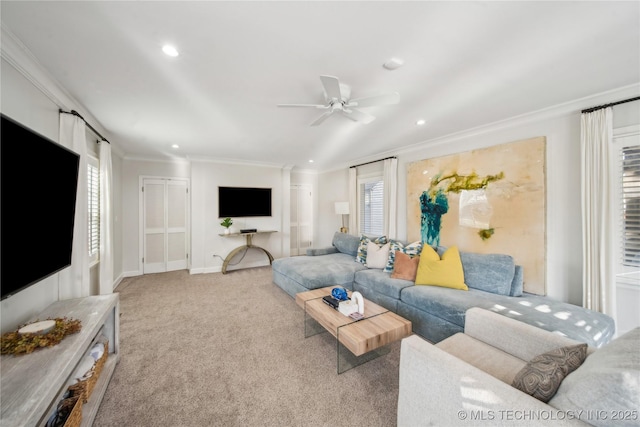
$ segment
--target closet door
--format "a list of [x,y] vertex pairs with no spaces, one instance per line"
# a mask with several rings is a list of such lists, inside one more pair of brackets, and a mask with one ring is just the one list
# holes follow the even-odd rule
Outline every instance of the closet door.
[[290,227],[291,243],[290,254],[293,256],[306,254],[306,249],[312,246],[312,199],[311,186],[303,185],[292,185],[290,189],[290,201],[291,205],[290,220]]
[[142,193],[143,207],[143,239],[143,273],[146,274],[184,269],[188,268],[188,184],[187,180],[158,178],[143,179]]

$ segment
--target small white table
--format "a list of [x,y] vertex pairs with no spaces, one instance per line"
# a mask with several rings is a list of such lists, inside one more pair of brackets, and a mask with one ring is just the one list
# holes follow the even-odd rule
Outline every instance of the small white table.
[[265,249],[261,247],[252,244],[252,239],[253,235],[258,234],[264,234],[278,232],[275,230],[258,230],[260,231],[241,233],[218,234],[223,237],[231,237],[246,236],[246,244],[238,247],[231,251],[223,261],[222,269],[222,273],[226,274],[228,265],[233,257],[243,250],[247,250],[250,248],[254,248],[262,251],[268,256],[270,264],[273,262],[273,256]]

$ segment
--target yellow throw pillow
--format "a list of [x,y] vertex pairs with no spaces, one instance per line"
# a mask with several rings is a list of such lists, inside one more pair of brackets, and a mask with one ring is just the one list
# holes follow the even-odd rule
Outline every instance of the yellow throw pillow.
[[445,287],[463,290],[468,290],[467,286],[464,282],[464,273],[459,252],[457,246],[452,246],[445,251],[441,260],[437,253],[432,247],[425,245],[421,253],[415,283],[417,285],[429,285]]

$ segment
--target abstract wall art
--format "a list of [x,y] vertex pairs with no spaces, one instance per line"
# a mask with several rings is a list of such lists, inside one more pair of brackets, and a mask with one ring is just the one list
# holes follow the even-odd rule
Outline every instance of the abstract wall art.
[[458,246],[461,251],[510,254],[524,269],[524,291],[542,295],[546,294],[545,271],[545,217],[546,192],[545,163],[546,137],[537,137],[529,139],[456,154],[413,162],[407,165],[407,232],[409,241],[420,240],[432,246]]

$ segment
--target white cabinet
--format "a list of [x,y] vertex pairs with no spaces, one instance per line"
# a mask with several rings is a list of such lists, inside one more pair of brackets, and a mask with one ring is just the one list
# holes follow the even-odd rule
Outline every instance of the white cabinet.
[[30,354],[18,356],[5,355],[0,358],[0,389],[1,401],[0,426],[40,426],[44,425],[69,385],[69,381],[82,357],[87,353],[99,335],[104,335],[109,341],[109,354],[100,376],[88,402],[83,407],[83,426],[91,426],[119,358],[119,294],[109,294],[55,302],[32,320],[44,320],[48,318],[66,317],[80,320],[82,327],[79,333],[67,336],[58,345],[48,348],[37,350]]

